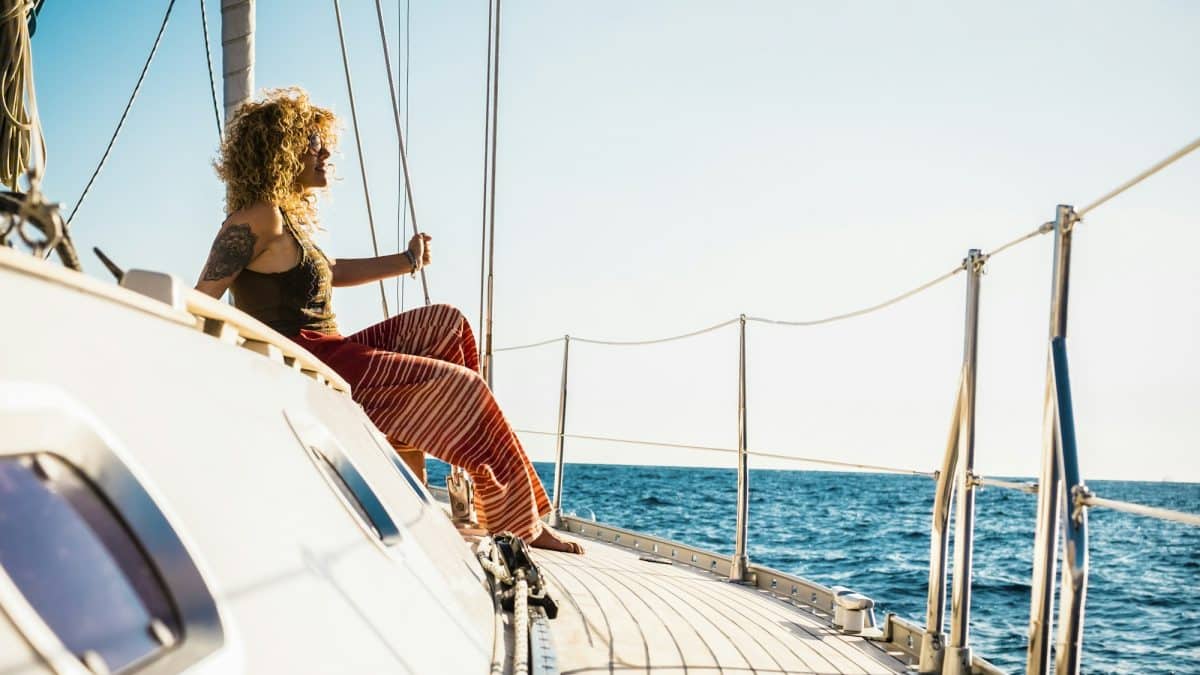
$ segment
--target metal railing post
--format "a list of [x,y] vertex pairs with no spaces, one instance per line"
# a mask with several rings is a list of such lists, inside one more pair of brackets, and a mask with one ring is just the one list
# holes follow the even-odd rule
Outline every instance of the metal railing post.
[[1079,466],[1065,339],[1058,336],[1051,341],[1051,349],[1055,390],[1059,448],[1059,469],[1063,484],[1064,537],[1063,556],[1064,562],[1060,587],[1061,598],[1055,672],[1061,675],[1078,675],[1083,637],[1083,619],[1088,577],[1087,508],[1081,501],[1088,494]]
[[564,343],[558,421],[553,505],[549,518],[550,527],[560,527],[562,523],[562,511],[561,502],[563,483],[565,427],[568,375],[568,363],[570,339],[570,335],[564,335]]
[[968,274],[967,281],[963,360],[963,384],[961,392],[961,419],[959,426],[956,477],[957,506],[955,519],[953,584],[952,591],[950,633],[945,653],[943,672],[955,675],[970,675],[972,656],[969,642],[975,491],[974,459],[975,451],[975,405],[980,283],[985,259],[979,249],[971,249],[964,263]]
[[[1059,451],[1059,434],[1054,391],[1052,358],[1048,358],[1043,421],[1043,451],[1039,482],[1031,596],[1031,610],[1027,651],[1027,675],[1044,675],[1049,672],[1052,623],[1054,579],[1057,565],[1056,545],[1059,526],[1062,484],[1058,461]],[[1071,237],[1074,215],[1071,205],[1058,205],[1054,225],[1055,238],[1050,321],[1050,339],[1066,337]]]
[[746,317],[743,313],[739,318],[739,360],[738,383],[738,453],[737,516],[735,550],[731,559],[730,580],[740,582],[748,580],[749,563],[747,553],[749,482],[747,458],[747,419],[746,396],[746,341],[745,337]]
[[948,546],[949,540],[949,516],[957,463],[960,426],[962,418],[963,376],[960,375],[947,445],[941,469],[938,473],[931,527],[930,568],[927,599],[926,626],[922,641],[918,670],[922,673],[941,673],[944,655],[944,638],[943,631],[945,612]]

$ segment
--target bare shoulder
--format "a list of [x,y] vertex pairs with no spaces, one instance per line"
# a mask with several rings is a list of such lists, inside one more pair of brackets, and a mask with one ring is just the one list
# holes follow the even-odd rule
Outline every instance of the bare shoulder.
[[240,230],[247,230],[251,233],[260,241],[268,241],[283,234],[283,221],[278,209],[272,204],[261,202],[237,210],[230,214],[222,224],[221,229],[236,228]]

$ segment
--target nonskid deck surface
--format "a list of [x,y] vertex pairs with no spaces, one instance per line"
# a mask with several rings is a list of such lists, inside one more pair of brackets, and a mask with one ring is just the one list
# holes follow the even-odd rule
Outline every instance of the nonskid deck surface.
[[840,633],[820,617],[753,589],[728,582],[687,565],[645,561],[643,552],[559,533],[583,544],[587,552],[582,556],[536,549],[534,558],[550,582],[549,589],[559,606],[559,616],[551,623],[560,672],[564,673],[645,672],[654,673],[773,673],[865,674],[906,672],[906,665],[869,640]]

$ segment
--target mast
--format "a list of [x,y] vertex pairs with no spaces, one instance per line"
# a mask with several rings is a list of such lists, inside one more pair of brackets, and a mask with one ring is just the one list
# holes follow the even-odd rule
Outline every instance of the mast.
[[254,0],[222,0],[221,5],[222,27],[222,55],[224,91],[224,118],[227,123],[239,106],[252,98],[254,89]]

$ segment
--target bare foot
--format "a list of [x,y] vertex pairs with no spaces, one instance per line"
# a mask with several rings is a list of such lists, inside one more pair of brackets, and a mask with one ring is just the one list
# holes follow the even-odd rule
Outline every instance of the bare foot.
[[556,534],[552,528],[544,526],[540,534],[529,543],[532,547],[577,554],[584,554],[584,549],[579,544],[562,539]]

